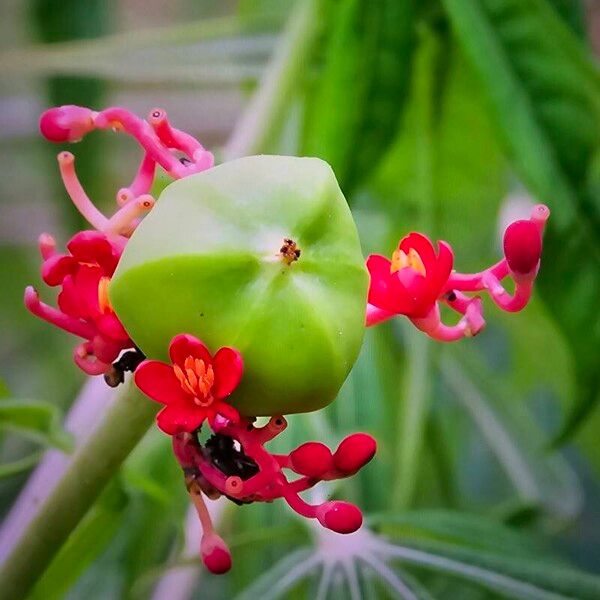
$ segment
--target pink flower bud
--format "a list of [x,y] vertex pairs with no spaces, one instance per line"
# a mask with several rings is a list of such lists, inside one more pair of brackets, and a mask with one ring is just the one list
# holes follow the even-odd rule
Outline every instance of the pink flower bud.
[[321,443],[317,442],[307,442],[290,453],[290,459],[292,467],[296,472],[310,477],[318,478],[325,473],[333,469],[333,460],[331,452],[328,447]]
[[518,275],[527,275],[536,271],[541,256],[542,248],[542,241],[540,229],[532,220],[521,220],[512,223],[507,228],[504,235],[504,253],[508,264],[511,271]]
[[223,574],[229,571],[232,565],[232,561],[230,552],[226,544],[222,538],[214,533],[208,535],[204,535],[201,542],[201,557],[204,564],[209,571],[214,574]]
[[377,447],[376,440],[369,435],[364,433],[355,433],[345,438],[340,444],[334,455],[334,460],[336,468],[346,473],[354,473],[371,460],[375,454]]
[[44,137],[50,141],[58,143],[65,142],[74,142],[79,140],[86,134],[94,129],[94,113],[91,109],[72,105],[66,105],[49,109],[42,114],[39,124],[40,131]]
[[362,524],[362,514],[360,510],[352,504],[342,501],[330,501],[321,505],[317,510],[317,518],[322,525],[327,528],[338,533],[346,534],[351,533],[359,529]]

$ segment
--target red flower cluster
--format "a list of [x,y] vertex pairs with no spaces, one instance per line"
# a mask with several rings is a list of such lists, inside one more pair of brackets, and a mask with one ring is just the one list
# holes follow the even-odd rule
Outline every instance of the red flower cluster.
[[87,340],[75,348],[74,357],[76,363],[86,374],[95,375],[106,373],[122,351],[134,345],[112,309],[108,296],[108,285],[123,249],[118,241],[112,240],[103,233],[95,231],[84,231],[75,235],[67,244],[68,254],[57,254],[53,238],[45,233],[40,239],[40,248],[43,260],[41,277],[48,286],[60,286],[61,290],[58,296],[58,310],[40,301],[37,291],[32,286],[25,290],[25,305],[34,314],[68,332]]
[[[25,290],[25,304],[32,313],[57,326],[86,340],[76,348],[74,358],[79,367],[90,375],[108,374],[122,350],[135,347],[111,308],[108,293],[108,286],[124,247],[143,215],[153,208],[155,200],[149,193],[153,184],[157,164],[161,166],[175,179],[210,168],[213,164],[213,156],[193,137],[171,126],[164,109],[154,109],[146,121],[121,108],[111,108],[98,112],[87,108],[70,105],[53,108],[45,112],[40,119],[40,132],[49,140],[55,142],[76,142],[93,130],[110,128],[128,133],[138,141],[144,150],[144,156],[131,186],[120,189],[117,194],[117,211],[110,218],[101,213],[87,195],[76,175],[73,155],[67,151],[58,154],[59,169],[67,192],[77,209],[97,231],[83,231],[74,236],[67,245],[68,254],[57,255],[53,238],[46,233],[41,236],[40,245],[43,261],[42,278],[49,286],[61,286],[57,310],[41,302],[37,293],[31,286]],[[136,359],[125,366],[125,370],[130,370],[140,361]],[[188,158],[179,158],[178,153],[184,153]],[[116,384],[120,381],[118,377],[112,381]]]
[[[529,301],[539,267],[542,249],[542,233],[550,212],[545,205],[537,205],[532,212],[531,219],[513,222],[505,231],[503,243],[505,256],[501,261],[484,271],[473,274],[460,274],[453,271],[453,252],[447,243],[439,241],[437,252],[430,240],[422,234],[412,233],[402,239],[391,260],[379,255],[372,255],[366,260],[370,278],[367,312],[367,326],[373,325],[397,315],[407,316],[416,327],[435,339],[443,341],[452,341],[477,334],[484,326],[481,297],[468,297],[464,292],[487,291],[492,299],[501,309],[512,312],[522,310]],[[463,316],[457,325],[449,326],[441,322],[439,305],[441,301]],[[499,281],[508,276],[513,279],[515,286],[514,294],[509,294]]]
[[212,429],[217,428],[219,416],[225,421],[237,422],[240,418],[238,412],[222,400],[233,392],[241,379],[243,371],[243,361],[239,352],[233,348],[223,347],[212,356],[206,346],[199,340],[191,335],[182,334],[175,337],[170,344],[169,351],[172,365],[154,360],[146,360],[139,365],[135,372],[135,384],[149,397],[166,406],[157,416],[158,427],[170,436],[186,432],[191,433],[198,429],[207,418]]

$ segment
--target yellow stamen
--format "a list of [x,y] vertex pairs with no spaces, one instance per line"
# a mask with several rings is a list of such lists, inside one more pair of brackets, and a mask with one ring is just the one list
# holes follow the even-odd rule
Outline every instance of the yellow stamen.
[[423,276],[426,276],[426,270],[423,262],[417,251],[412,247],[407,254],[403,251],[399,249],[393,252],[390,269],[390,273],[394,273],[405,268],[410,268]]
[[99,308],[102,314],[111,314],[113,311],[109,296],[109,288],[110,278],[105,276],[100,279],[98,286],[98,298]]
[[426,274],[426,270],[423,262],[420,256],[417,251],[413,247],[409,251],[408,259],[411,267],[412,268],[423,276],[427,275]]
[[183,390],[192,395],[195,403],[200,406],[209,406],[214,400],[211,394],[211,391],[214,384],[214,372],[211,365],[207,366],[203,360],[189,356],[184,360],[183,369],[178,365],[173,365],[174,372]]

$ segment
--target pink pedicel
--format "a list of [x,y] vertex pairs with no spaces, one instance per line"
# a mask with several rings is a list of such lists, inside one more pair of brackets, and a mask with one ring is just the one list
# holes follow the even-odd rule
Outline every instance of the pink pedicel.
[[[370,255],[367,261],[370,279],[366,321],[368,327],[398,315],[407,316],[417,328],[436,340],[443,341],[453,341],[476,335],[485,327],[482,301],[479,296],[469,296],[465,292],[486,291],[496,305],[505,311],[514,312],[522,310],[529,302],[539,267],[542,249],[542,234],[550,213],[546,205],[538,205],[533,208],[530,219],[517,221],[509,225],[505,231],[503,243],[505,257],[499,262],[482,272],[471,274],[461,274],[453,271],[453,251],[446,242],[439,242],[437,252],[430,240],[421,234],[412,233],[402,239],[391,260],[379,255]],[[442,302],[461,315],[460,321],[454,325],[446,325],[441,321],[440,306]],[[509,276],[514,282],[514,292],[510,294],[500,281]]]
[[43,281],[49,286],[61,288],[57,301],[58,309],[41,302],[36,290],[30,286],[25,290],[25,306],[36,316],[84,340],[74,351],[74,361],[88,375],[106,374],[123,349],[131,349],[134,345],[113,311],[108,298],[108,283],[115,270],[123,248],[119,240],[110,239],[105,233],[97,231],[81,231],[67,243],[67,254],[57,253],[53,238],[47,234],[40,236],[39,245],[43,260],[41,271]]
[[185,334],[174,337],[168,349],[172,365],[154,360],[146,360],[139,365],[135,372],[135,382],[139,389],[152,399],[166,406],[157,416],[158,428],[170,435],[195,432],[206,419],[214,430],[218,417],[234,422],[239,419],[238,411],[222,400],[233,392],[241,379],[243,371],[243,361],[239,352],[233,348],[225,347],[219,349],[213,356],[202,342],[193,336]]
[[[324,527],[341,534],[353,533],[362,526],[362,513],[355,505],[342,501],[327,501],[312,506],[298,495],[322,481],[351,477],[372,459],[376,451],[376,441],[367,434],[359,433],[346,437],[333,454],[324,444],[316,442],[305,443],[287,455],[269,453],[263,446],[286,429],[286,420],[281,416],[273,416],[265,427],[255,427],[251,419],[240,418],[237,423],[223,419],[215,421],[214,434],[203,445],[199,442],[197,432],[178,434],[172,437],[174,454],[184,471],[189,492],[203,527],[201,555],[206,566],[213,573],[225,572],[231,565],[230,555],[222,539],[215,534],[202,494],[212,499],[225,496],[237,504],[256,502],[269,502],[282,497],[294,511],[303,517],[316,520]],[[283,469],[299,475],[289,482]]]

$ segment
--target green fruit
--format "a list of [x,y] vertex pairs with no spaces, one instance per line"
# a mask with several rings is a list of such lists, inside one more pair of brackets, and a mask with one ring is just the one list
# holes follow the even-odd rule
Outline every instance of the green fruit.
[[[168,344],[177,333],[190,333],[203,341],[213,353],[222,346],[234,346],[244,355],[244,378],[229,400],[243,415],[252,416],[308,412],[322,408],[334,399],[356,359],[363,337],[368,278],[355,225],[346,202],[329,165],[319,159],[276,156],[253,156],[233,161],[173,183],[165,189],[153,211],[146,217],[128,243],[110,286],[110,297],[115,310],[133,340],[148,357],[168,361]],[[286,261],[281,252],[287,238],[294,241],[301,253],[296,261],[291,243]]]

